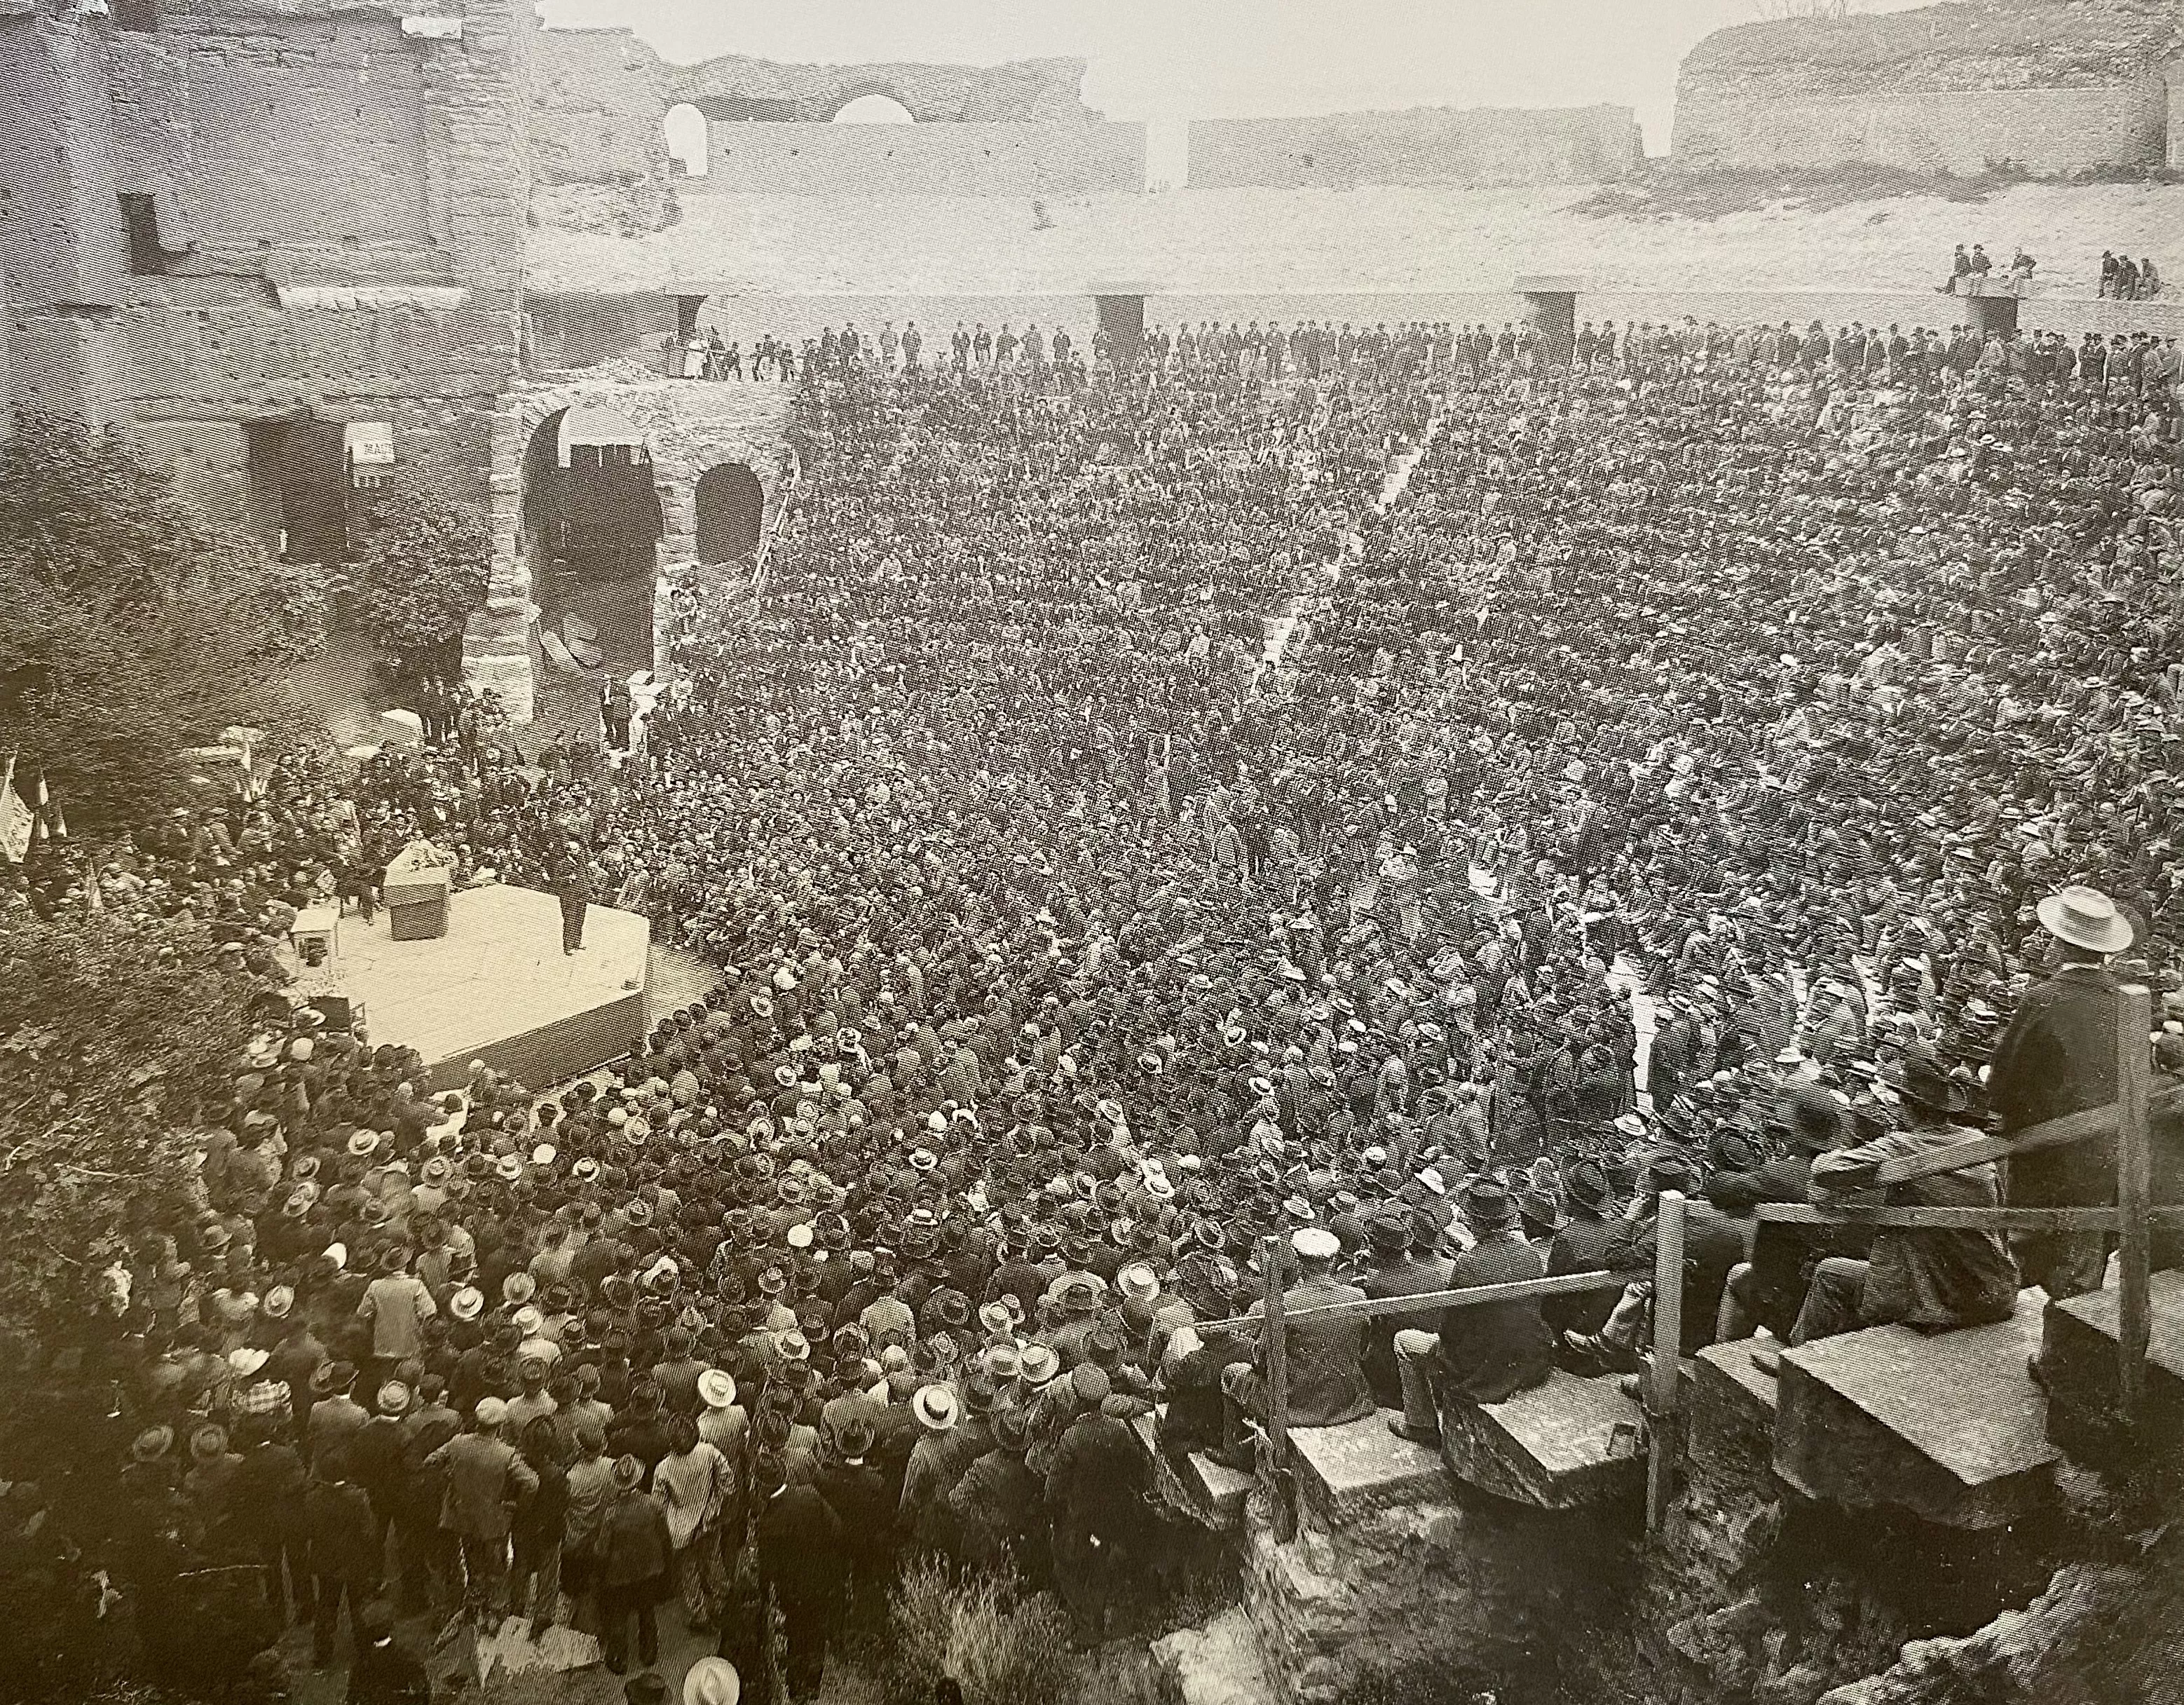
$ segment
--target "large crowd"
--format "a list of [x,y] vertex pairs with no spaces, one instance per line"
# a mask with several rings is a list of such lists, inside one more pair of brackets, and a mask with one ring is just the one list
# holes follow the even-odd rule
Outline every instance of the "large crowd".
[[[1880,1157],[2102,1100],[2104,1083],[2038,1028],[2081,985],[2112,1001],[2112,956],[2164,991],[2163,1071],[2184,1069],[2171,798],[2180,727],[2174,550],[2184,454],[2173,342],[1972,341],[1919,329],[1697,326],[1585,326],[1573,351],[1485,326],[1155,333],[1134,356],[1086,337],[1087,369],[838,357],[804,371],[805,475],[778,528],[764,593],[692,608],[672,685],[619,771],[557,744],[525,761],[464,716],[348,779],[302,755],[264,766],[250,797],[192,811],[10,894],[53,914],[89,903],[213,918],[239,972],[279,982],[285,923],[313,899],[371,905],[372,870],[413,836],[455,847],[465,879],[536,882],[572,843],[612,897],[720,968],[714,991],[660,1022],[617,1067],[549,1094],[478,1069],[460,1095],[426,1095],[415,1054],[278,1007],[207,1123],[201,1183],[124,1261],[107,1356],[133,1422],[115,1568],[153,1597],[207,1556],[254,1568],[269,1612],[310,1619],[330,1658],[346,1599],[362,1654],[387,1652],[385,1602],[595,1630],[614,1669],[653,1663],[666,1602],[745,1669],[760,1661],[753,1585],[784,1613],[791,1694],[811,1697],[844,1606],[916,1553],[1011,1564],[1060,1591],[1089,1641],[1161,1550],[1134,1421],[1159,1405],[1158,1448],[1249,1465],[1264,1401],[1253,1333],[1214,1326],[1263,1296],[1267,1253],[1296,1270],[1296,1304],[1585,1269],[1630,1275],[1625,1292],[1294,1329],[1290,1420],[1323,1425],[1399,1407],[1409,1434],[1546,1376],[1639,1366],[1658,1196],[1692,1198],[1684,1348],[1760,1329],[1785,1341],[1891,1318],[1935,1330],[2008,1313],[2021,1277],[2059,1294],[2101,1284],[2103,1240],[1757,1229],[1752,1206],[1868,1185]],[[2012,1175],[2012,1200],[2102,1201],[2098,1145]],[[1992,1169],[1971,1169],[1906,1200],[1996,1201]]]

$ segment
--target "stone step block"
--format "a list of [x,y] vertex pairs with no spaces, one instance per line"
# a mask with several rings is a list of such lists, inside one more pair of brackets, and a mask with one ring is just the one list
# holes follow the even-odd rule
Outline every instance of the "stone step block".
[[1157,1417],[1150,1413],[1134,1418],[1130,1424],[1152,1468],[1154,1485],[1167,1505],[1214,1530],[1233,1530],[1241,1525],[1245,1502],[1257,1483],[1256,1476],[1213,1462],[1201,1451],[1191,1451],[1182,1462],[1157,1446]]
[[1446,1468],[1436,1452],[1392,1434],[1386,1423],[1399,1412],[1382,1411],[1334,1427],[1291,1427],[1288,1436],[1300,1504],[1331,1526],[1369,1512],[1407,1503],[1446,1500],[1450,1494]]
[[1996,1324],[1930,1334],[1890,1324],[1822,1340],[1783,1351],[1774,1451],[1774,1470],[1788,1483],[1811,1497],[1847,1506],[1899,1507],[1938,1524],[1978,1529],[1997,1528],[2030,1514],[2053,1496],[2053,1467],[2059,1454],[2045,1435],[2045,1402],[2025,1364],[2040,1340],[2044,1292],[2021,1291],[2013,1318]]
[[2075,1454],[2110,1444],[2123,1445],[2139,1462],[2171,1464],[2175,1478],[2184,1478],[2184,1270],[2153,1273],[2148,1288],[2152,1314],[2145,1380],[2145,1401],[2133,1439],[2109,1438],[2119,1410],[2120,1293],[2114,1287],[2048,1303],[2042,1313],[2041,1359],[2048,1399],[2047,1435],[2052,1441]]
[[1779,1401],[1778,1379],[1761,1371],[1752,1360],[1752,1351],[1764,1346],[1779,1352],[1783,1346],[1769,1334],[1704,1346],[1685,1366],[1685,1392],[1687,1450],[1718,1466],[1761,1473],[1771,1472]]
[[1442,1403],[1443,1456],[1455,1477],[1491,1495],[1542,1508],[1562,1509],[1623,1497],[1642,1488],[1645,1471],[1641,1409],[1618,1390],[1615,1377],[1581,1378],[1556,1368],[1546,1382],[1496,1405]]

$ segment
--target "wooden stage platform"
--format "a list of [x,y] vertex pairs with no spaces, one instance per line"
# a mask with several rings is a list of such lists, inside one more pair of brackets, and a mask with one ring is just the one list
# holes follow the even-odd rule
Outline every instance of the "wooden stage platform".
[[593,904],[588,911],[582,952],[562,954],[558,900],[549,894],[504,885],[462,889],[451,895],[447,935],[427,940],[394,941],[383,911],[367,926],[354,914],[341,919],[332,972],[309,973],[306,981],[364,1004],[371,1039],[414,1046],[425,1056],[435,1089],[459,1086],[476,1058],[538,1089],[581,1074],[628,1051],[644,1031],[649,922],[642,916]]

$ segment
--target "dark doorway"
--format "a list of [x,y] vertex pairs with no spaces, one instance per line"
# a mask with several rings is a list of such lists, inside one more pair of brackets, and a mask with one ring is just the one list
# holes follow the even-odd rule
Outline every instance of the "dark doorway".
[[348,479],[343,424],[304,416],[286,421],[278,433],[279,487],[286,556],[291,560],[339,563],[345,553]]
[[1139,350],[1144,336],[1145,300],[1143,294],[1101,295],[1095,296],[1099,326],[1108,336],[1117,360],[1134,359]]
[[695,490],[695,526],[697,557],[703,563],[714,564],[748,560],[755,554],[762,530],[764,496],[760,482],[747,465],[738,463],[714,467],[701,476]]
[[535,430],[523,457],[520,549],[529,563],[547,666],[540,676],[540,688],[554,705],[581,709],[604,677],[651,666],[652,601],[662,517],[652,461],[640,434],[628,421],[610,410],[582,406],[549,415]]
[[638,577],[649,584],[655,565],[655,547],[663,532],[660,500],[653,482],[653,465],[640,445],[571,443],[566,475],[567,519],[563,552],[569,566],[581,578]]

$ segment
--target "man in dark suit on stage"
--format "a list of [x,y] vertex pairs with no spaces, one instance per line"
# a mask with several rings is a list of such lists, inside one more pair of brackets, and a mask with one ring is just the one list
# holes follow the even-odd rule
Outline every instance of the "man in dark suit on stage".
[[583,928],[593,889],[589,862],[578,843],[568,842],[549,867],[549,878],[560,903],[562,928],[562,950],[566,956],[582,950]]

